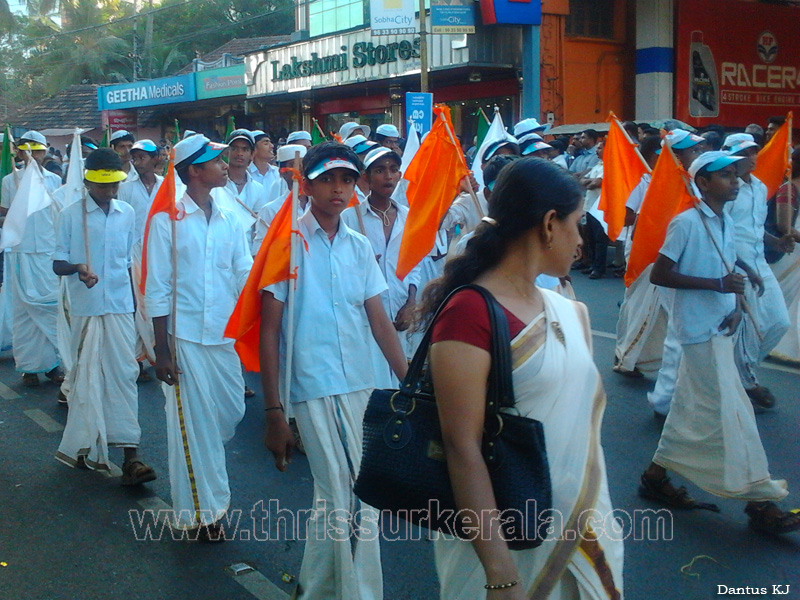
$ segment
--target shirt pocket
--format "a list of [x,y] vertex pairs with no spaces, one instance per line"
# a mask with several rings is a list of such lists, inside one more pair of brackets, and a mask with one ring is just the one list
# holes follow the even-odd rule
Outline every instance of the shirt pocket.
[[215,253],[214,262],[215,267],[224,270],[231,270],[233,261],[232,257],[233,249],[233,244],[229,239],[224,241],[219,241],[215,244],[214,253]]

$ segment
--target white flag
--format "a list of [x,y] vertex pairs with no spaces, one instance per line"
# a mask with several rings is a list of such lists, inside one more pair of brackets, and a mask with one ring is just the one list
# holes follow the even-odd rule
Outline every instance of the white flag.
[[493,120],[481,145],[475,154],[471,168],[474,176],[479,185],[479,189],[483,187],[482,161],[483,154],[490,145],[497,141],[505,139],[513,140],[506,130],[501,116],[499,111],[495,111]]
[[22,176],[20,183],[5,219],[0,240],[0,248],[4,249],[14,247],[22,241],[25,233],[28,217],[34,213],[48,207],[52,202],[52,197],[45,184],[40,165],[34,159],[30,158]]
[[69,162],[67,170],[67,174],[66,183],[53,192],[53,198],[60,210],[82,199],[85,190],[84,183],[84,162],[82,152],[80,136],[83,130],[76,128],[73,135],[73,139],[70,147]]

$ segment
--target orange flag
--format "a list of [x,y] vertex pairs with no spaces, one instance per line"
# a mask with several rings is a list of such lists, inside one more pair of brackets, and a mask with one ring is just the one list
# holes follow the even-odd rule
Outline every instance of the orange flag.
[[609,119],[611,125],[603,151],[603,182],[598,207],[603,212],[605,221],[608,225],[608,235],[611,240],[615,241],[624,227],[626,209],[625,204],[633,189],[640,181],[644,174],[650,172],[635,143],[631,141],[615,114],[611,113]]
[[290,273],[290,258],[292,207],[292,192],[290,191],[282,206],[274,218],[261,245],[246,283],[225,329],[225,337],[235,339],[235,348],[247,371],[260,372],[259,345],[261,314],[261,290],[265,287],[285,280],[297,278],[297,272]]
[[629,259],[625,276],[625,285],[629,287],[647,267],[655,261],[664,242],[668,225],[677,214],[692,207],[698,201],[690,191],[689,177],[668,145],[664,145],[652,175],[652,179],[645,195],[637,220]]
[[148,215],[145,226],[143,243],[142,256],[141,279],[139,284],[141,293],[144,294],[146,285],[147,275],[147,251],[149,234],[151,221],[154,215],[160,212],[166,212],[171,220],[180,220],[183,216],[179,211],[176,205],[176,196],[175,174],[173,158],[171,155],[168,165],[167,172],[155,196]]
[[756,165],[753,174],[766,185],[768,191],[767,198],[772,198],[786,177],[790,175],[790,158],[792,149],[791,144],[793,113],[789,112],[785,122],[775,133],[770,140],[758,154]]
[[460,145],[453,141],[449,107],[438,105],[434,108],[435,120],[430,131],[420,146],[404,177],[409,182],[406,193],[410,208],[401,243],[396,274],[402,280],[432,249],[441,221],[459,190],[460,183],[469,173]]
[[356,207],[360,204],[357,193],[356,194],[355,190],[347,206],[347,208]]

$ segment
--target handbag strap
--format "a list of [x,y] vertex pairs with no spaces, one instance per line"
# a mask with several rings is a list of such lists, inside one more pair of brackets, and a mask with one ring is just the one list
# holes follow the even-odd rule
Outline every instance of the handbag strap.
[[423,371],[428,355],[434,325],[441,312],[455,294],[468,289],[478,292],[486,303],[489,315],[491,338],[490,352],[491,356],[491,365],[487,395],[487,415],[494,415],[503,407],[513,407],[515,400],[513,387],[510,339],[508,321],[502,308],[491,293],[483,287],[473,284],[468,284],[457,288],[450,293],[437,309],[413,358],[406,376],[400,387],[400,392],[411,397],[421,386]]

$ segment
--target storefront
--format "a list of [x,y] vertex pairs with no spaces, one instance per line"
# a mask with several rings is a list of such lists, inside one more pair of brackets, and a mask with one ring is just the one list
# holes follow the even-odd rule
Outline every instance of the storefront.
[[[343,122],[356,119],[374,128],[383,123],[395,123],[405,134],[405,91],[419,91],[420,55],[419,35],[372,36],[368,28],[277,47],[248,55],[245,60],[248,104],[252,113],[261,111],[268,130],[275,132],[301,127],[310,131],[314,117],[326,133],[336,131]],[[430,86],[436,102],[451,104],[455,128],[470,140],[477,125],[476,109],[481,106],[491,115],[492,106],[497,105],[507,122],[512,123],[518,112],[521,35],[517,27],[484,28],[474,35],[429,35]]]

